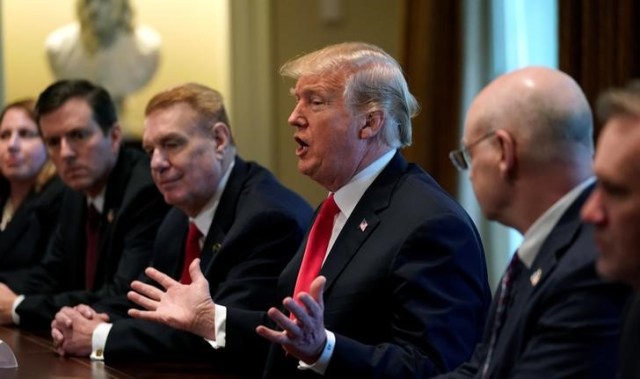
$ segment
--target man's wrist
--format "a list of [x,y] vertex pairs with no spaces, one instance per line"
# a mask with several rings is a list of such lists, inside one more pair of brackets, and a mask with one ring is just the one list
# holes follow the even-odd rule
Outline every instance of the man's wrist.
[[104,352],[109,333],[113,325],[112,323],[101,323],[97,325],[92,334],[91,343],[91,350],[90,359],[97,361],[104,361]]
[[327,368],[331,359],[334,349],[336,341],[334,333],[328,330],[325,330],[326,336],[326,341],[323,349],[319,357],[315,362],[311,364],[307,364],[303,361],[299,361],[298,369],[303,370],[309,369],[319,374],[323,375]]
[[12,320],[15,325],[19,325],[20,323],[20,317],[16,310],[17,310],[18,306],[24,301],[25,297],[24,295],[18,295],[14,300],[12,305],[11,314]]

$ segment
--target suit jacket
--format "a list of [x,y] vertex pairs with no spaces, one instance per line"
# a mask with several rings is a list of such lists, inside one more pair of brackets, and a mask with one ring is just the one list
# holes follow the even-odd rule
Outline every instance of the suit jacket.
[[62,306],[70,306],[80,303],[91,303],[100,298],[118,294],[124,294],[129,290],[130,282],[137,277],[150,262],[156,231],[168,208],[151,179],[148,159],[141,151],[121,149],[116,164],[110,174],[106,189],[104,206],[100,222],[99,254],[93,288],[85,289],[85,222],[87,210],[87,200],[83,194],[70,190],[65,193],[59,225],[51,245],[42,262],[30,275],[25,286],[25,299],[16,309],[22,327],[49,327],[51,319]]
[[[312,215],[312,210],[303,199],[283,186],[265,169],[255,163],[248,163],[236,157],[236,162],[221,198],[213,220],[204,242],[201,265],[204,274],[209,282],[212,298],[218,304],[250,310],[264,310],[276,304],[276,286],[278,275],[297,250]],[[106,342],[104,357],[107,362],[126,360],[198,360],[212,363],[218,371],[226,369],[252,377],[260,376],[269,344],[255,333],[246,340],[226,342],[241,345],[243,353],[235,356],[227,354],[227,349],[214,350],[203,338],[159,324],[127,317],[116,318],[133,305],[127,301],[124,308],[117,303],[125,297],[121,297],[95,306],[99,311],[107,311],[115,320]],[[180,278],[184,257],[184,248],[189,222],[187,215],[175,207],[165,219],[156,238],[153,266],[176,279]]]
[[[471,220],[461,207],[443,191],[429,175],[413,164],[408,164],[398,152],[363,195],[338,236],[321,270],[327,281],[324,294],[324,321],[326,328],[336,334],[336,343],[330,363],[325,373],[326,378],[407,378],[424,377],[453,368],[468,358],[480,337],[490,299],[484,255],[479,237]],[[310,370],[302,371],[297,369],[298,360],[285,356],[281,346],[272,345],[264,377],[275,378],[296,378],[319,377]],[[255,327],[255,323],[266,322],[266,316],[230,309],[227,318],[227,340],[232,341],[237,336]],[[304,251],[304,243],[293,260],[287,265],[279,280],[279,298],[292,295]]]
[[[18,208],[5,230],[0,232],[0,282],[5,283],[15,291],[20,292],[24,291],[24,284],[29,271],[42,260],[48,245],[53,236],[58,221],[64,189],[64,185],[58,177],[54,176],[39,192],[32,191]],[[7,197],[0,195],[0,210],[4,207]]]
[[625,316],[626,320],[622,332],[622,339],[620,347],[620,355],[618,377],[620,379],[640,379],[640,361],[638,352],[640,351],[640,293],[636,293],[630,301],[630,307]]
[[[564,214],[543,244],[530,269],[524,268],[513,283],[515,294],[513,300],[506,309],[506,317],[496,343],[487,376],[495,379],[514,378],[523,379],[558,378],[612,378],[616,369],[617,351],[621,312],[629,293],[626,287],[601,280],[595,270],[595,261],[597,254],[592,226],[583,224],[580,219],[580,209],[593,187],[583,192]],[[478,345],[470,362],[444,377],[449,378],[479,378],[485,358],[500,290],[498,288],[490,311],[483,341]]]

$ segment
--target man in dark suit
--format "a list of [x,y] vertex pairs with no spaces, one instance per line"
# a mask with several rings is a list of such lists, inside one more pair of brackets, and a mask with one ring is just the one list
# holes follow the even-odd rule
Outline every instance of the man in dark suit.
[[[227,307],[258,311],[276,304],[276,283],[279,274],[298,248],[312,215],[310,206],[296,194],[282,186],[268,171],[257,164],[246,162],[237,156],[221,95],[216,91],[197,84],[185,84],[160,93],[151,99],[147,107],[143,143],[145,150],[150,154],[153,179],[168,203],[174,206],[161,226],[156,239],[152,266],[180,281],[191,262],[185,261],[190,220],[202,234],[198,242],[202,247],[200,266],[209,283],[209,290],[214,301]],[[240,341],[244,354],[231,357],[224,348],[214,355],[210,343],[195,335],[157,323],[125,317],[130,303],[122,296],[126,306],[118,308],[120,298],[94,304],[95,310],[108,313],[112,324],[104,325],[91,308],[62,308],[53,324],[52,334],[60,354],[93,356],[110,362],[126,360],[198,360],[213,363],[217,369],[226,368],[236,373],[260,374],[269,344],[254,334],[251,339]],[[214,339],[214,346],[234,345],[235,341]]]
[[598,100],[597,113],[604,126],[599,138],[594,163],[594,170],[599,183],[582,209],[582,218],[596,228],[596,240],[600,251],[597,261],[597,271],[607,279],[623,282],[633,287],[635,293],[630,301],[622,333],[618,374],[619,379],[640,379],[640,361],[638,354],[640,347],[640,170],[640,82],[631,82],[626,88],[612,89],[602,94]]
[[[241,341],[256,332],[273,342],[264,375],[273,378],[319,377],[373,377],[406,378],[423,377],[452,369],[468,357],[480,336],[490,298],[483,252],[475,227],[465,212],[419,167],[407,163],[397,150],[411,142],[411,118],[419,109],[396,61],[378,47],[362,43],[347,43],[331,46],[288,63],[282,69],[283,74],[298,79],[293,92],[298,102],[288,121],[294,126],[299,170],[331,192],[321,207],[308,237],[279,278],[279,292],[289,316],[273,306],[266,312],[250,312],[230,307],[221,316],[201,285],[183,286],[157,271],[147,271],[148,275],[162,284],[166,293],[135,281],[130,298],[145,307],[147,311],[129,311],[134,316],[164,322],[211,339],[223,331],[228,342]],[[261,327],[270,317],[282,330]],[[220,317],[226,323],[219,328]]]
[[47,327],[58,310],[63,306],[94,301],[103,297],[125,293],[131,281],[138,276],[150,261],[153,241],[157,229],[168,208],[151,180],[148,168],[149,161],[142,152],[120,148],[121,136],[114,105],[109,95],[104,89],[84,80],[66,80],[53,83],[41,93],[36,104],[37,119],[41,134],[61,179],[74,191],[67,191],[63,198],[61,218],[51,244],[41,264],[30,273],[23,292],[19,295],[0,283],[0,324],[16,323],[23,327]]
[[443,378],[610,378],[614,369],[617,355],[616,344],[620,315],[628,293],[626,288],[601,281],[595,271],[596,249],[593,242],[593,228],[580,222],[580,209],[593,188],[591,165],[593,151],[591,110],[579,86],[566,74],[549,68],[529,67],[503,75],[483,89],[473,102],[467,114],[462,148],[451,153],[452,162],[460,169],[468,169],[474,191],[484,214],[490,219],[514,228],[525,236],[506,271],[494,297],[482,342],[476,349],[471,360]]

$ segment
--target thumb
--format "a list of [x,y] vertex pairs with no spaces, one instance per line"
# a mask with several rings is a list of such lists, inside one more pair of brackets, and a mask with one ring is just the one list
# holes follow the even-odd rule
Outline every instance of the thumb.
[[326,278],[323,276],[319,276],[314,279],[310,286],[310,294],[322,308],[324,307],[323,300],[323,295],[324,287],[326,283]]
[[204,276],[200,267],[200,260],[201,259],[197,258],[192,261],[192,262],[189,267],[189,272],[192,282],[192,283],[198,281],[206,281],[206,279]]

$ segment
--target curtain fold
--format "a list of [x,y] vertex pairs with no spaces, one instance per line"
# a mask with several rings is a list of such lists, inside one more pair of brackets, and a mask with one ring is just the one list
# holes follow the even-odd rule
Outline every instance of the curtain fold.
[[[640,29],[635,24],[640,16],[640,2],[632,0],[558,0],[559,21],[559,63],[560,69],[572,76],[582,87],[592,107],[599,93],[612,86],[621,86],[631,79],[640,77]],[[596,124],[595,135],[597,135],[601,126]]]
[[405,19],[400,62],[404,69],[411,90],[421,104],[422,112],[413,120],[413,144],[404,150],[404,154],[409,160],[419,164],[426,170],[451,194],[457,195],[457,173],[448,158],[448,152],[459,145],[460,102],[462,77],[462,32],[461,27],[462,5],[460,0],[405,0]]

